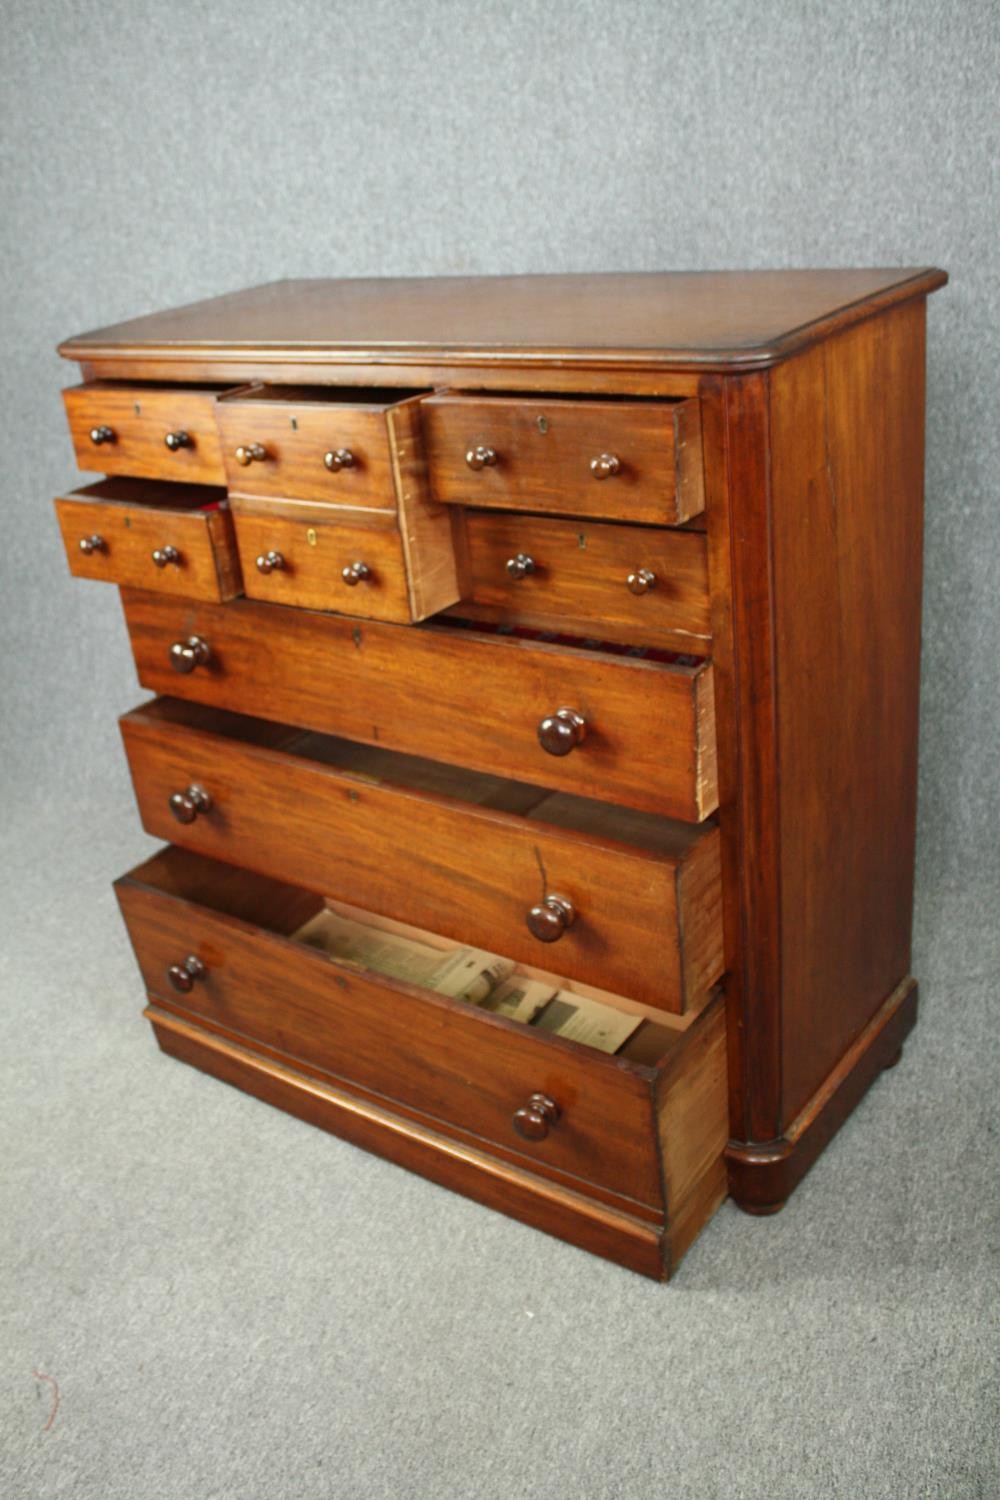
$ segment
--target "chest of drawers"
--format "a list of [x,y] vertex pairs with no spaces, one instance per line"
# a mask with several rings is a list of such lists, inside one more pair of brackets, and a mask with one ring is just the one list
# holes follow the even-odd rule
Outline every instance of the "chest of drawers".
[[[917,1009],[909,955],[914,849],[922,532],[925,305],[942,272],[863,270],[277,283],[80,336],[60,347],[81,373],[64,398],[79,467],[103,475],[55,502],[71,571],[119,586],[140,683],[157,695],[120,721],[143,827],[168,845],[116,884],[159,1042],[165,1052],[482,1202],[651,1276],[666,1277],[727,1192],[753,1214],[778,1209],[878,1073],[896,1061]],[[530,1023],[424,986],[385,963],[331,954],[322,935],[345,918],[382,946],[404,936],[447,954],[473,944],[557,996]],[[562,1032],[575,1000],[607,1007],[586,1040]]]

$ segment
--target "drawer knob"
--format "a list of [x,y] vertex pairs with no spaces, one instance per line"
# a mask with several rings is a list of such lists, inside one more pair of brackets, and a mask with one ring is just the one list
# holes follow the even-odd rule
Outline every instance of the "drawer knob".
[[353,587],[363,580],[371,579],[371,570],[364,562],[359,560],[350,565],[343,568],[342,573],[343,580],[346,585]]
[[162,569],[170,565],[180,566],[181,560],[181,555],[177,548],[171,545],[155,549],[152,554],[152,559],[157,568]]
[[168,979],[172,987],[178,992],[187,993],[191,991],[196,980],[204,979],[207,974],[207,966],[194,954],[188,956],[179,964],[174,964],[169,967],[167,973]]
[[542,902],[531,907],[527,916],[527,925],[532,935],[541,942],[550,943],[557,941],[575,920],[576,912],[569,899],[555,894],[550,894],[545,896]]
[[642,595],[652,590],[656,584],[656,576],[653,571],[645,568],[641,568],[627,575],[627,585],[630,592],[634,595]]
[[264,554],[257,556],[256,561],[256,566],[259,572],[266,575],[276,570],[281,572],[285,567],[285,562],[282,552],[271,550]]
[[557,756],[564,756],[584,740],[587,728],[585,719],[573,709],[561,708],[555,714],[547,716],[539,723],[537,733],[540,744],[547,753]]
[[335,473],[343,469],[354,468],[356,459],[350,449],[340,448],[336,450],[329,451],[324,454],[324,464],[329,471]]
[[93,534],[88,537],[81,538],[79,542],[79,550],[86,555],[90,555],[95,552],[103,552],[107,550],[105,540],[98,534]]
[[506,570],[511,579],[520,580],[536,571],[535,561],[528,555],[521,552],[506,561]]
[[200,636],[192,635],[184,641],[175,642],[171,645],[169,653],[171,665],[176,672],[186,674],[193,672],[197,666],[206,664],[210,657],[210,649],[207,642]]
[[241,445],[235,449],[235,457],[238,464],[245,467],[256,461],[263,461],[267,456],[267,452],[264,446],[258,442],[245,445]]
[[167,432],[164,439],[165,445],[172,452],[185,448],[193,448],[193,441],[188,433],[183,430]]
[[110,426],[104,425],[99,425],[91,429],[89,434],[91,442],[97,446],[115,442],[116,438],[115,432]]
[[182,824],[192,824],[198,815],[211,811],[212,801],[210,794],[198,784],[192,784],[183,792],[174,792],[169,799],[170,809],[175,819]]
[[550,1128],[556,1124],[560,1116],[559,1106],[547,1095],[536,1092],[531,1095],[527,1103],[515,1112],[513,1118],[514,1128],[521,1137],[530,1141],[541,1141],[547,1137]]
[[494,467],[497,463],[497,453],[491,446],[478,445],[466,451],[466,463],[472,469],[478,471],[485,467]]
[[614,453],[604,453],[591,460],[590,469],[595,479],[602,480],[620,473],[621,466],[619,458]]

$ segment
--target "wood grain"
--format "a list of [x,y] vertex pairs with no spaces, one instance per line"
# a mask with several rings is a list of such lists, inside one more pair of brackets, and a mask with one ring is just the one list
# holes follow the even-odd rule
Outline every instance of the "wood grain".
[[[647,1071],[499,1018],[470,1005],[338,963],[285,937],[160,892],[153,876],[139,869],[117,882],[116,889],[147,989],[170,1005],[216,1022],[237,1038],[275,1048],[289,1058],[317,1064],[328,1076],[344,1079],[519,1153],[525,1159],[609,1187],[621,1196],[656,1206],[662,1200],[656,1146],[648,1127],[651,1083]],[[563,1116],[544,1141],[527,1144],[513,1131],[512,1114],[537,1090],[558,1101]],[[190,952],[199,955],[209,971],[186,996],[177,995],[167,982],[167,969]]]
[[[217,418],[227,481],[232,493],[273,497],[295,497],[338,505],[395,511],[397,502],[390,457],[386,413],[397,396],[378,392],[333,392],[325,399],[295,399],[294,387],[285,395],[280,387],[268,386],[224,399],[218,404]],[[324,464],[325,452],[348,449],[354,458],[354,465],[332,473]],[[263,445],[267,457],[244,466],[234,457],[237,448],[255,443]]]
[[[96,483],[56,499],[55,506],[70,571],[74,576],[152,590],[165,595],[220,601],[236,596],[243,588],[232,520],[223,491],[216,488],[114,478]],[[153,551],[170,546],[178,551],[179,561],[160,568],[153,562]],[[97,534],[105,545],[89,553],[81,552],[80,540]]]
[[[705,656],[711,649],[706,537],[699,532],[581,522],[522,514],[470,510],[464,513],[469,582],[453,614],[476,620],[589,635],[621,643],[654,645]],[[628,591],[628,576],[644,568],[655,574],[655,586],[640,597]],[[510,577],[506,562],[522,553],[533,559],[536,571],[520,579]]]
[[[455,771],[448,796],[413,788],[424,771],[383,753],[377,761],[362,748],[309,735],[285,751],[245,742],[245,723],[167,699],[125,715],[120,722],[143,824],[150,834],[499,953],[677,1013],[703,1002],[722,969],[718,830],[699,833],[690,826],[571,799],[548,799],[540,788],[523,812],[498,810],[495,804],[514,800],[502,783],[487,787],[492,806],[476,804],[479,778]],[[577,919],[555,944],[541,944],[526,928],[529,907],[554,891],[572,901]],[[210,791],[213,809],[190,825],[179,825],[169,811],[170,794],[194,782]],[[591,810],[606,813],[607,838],[596,834]],[[628,844],[629,834],[644,838],[645,848]]]
[[[121,593],[141,683],[152,690],[503,775],[513,779],[610,800],[687,821],[700,821],[715,808],[711,667],[674,665],[433,626],[404,627],[355,621],[247,601],[187,607],[125,589]],[[562,759],[543,752],[536,737],[539,721],[565,705],[583,714],[591,728],[584,743]],[[210,642],[211,662],[181,677],[169,667],[170,643],[195,633]]]
[[672,1272],[695,1237],[727,1195],[727,1171],[724,1153],[728,1140],[728,1110],[725,1007],[721,1001],[710,1007],[687,1034],[683,1056],[677,1055],[661,1070],[657,1088],[657,1118],[667,1210],[668,1267]]
[[[704,502],[698,403],[612,402],[442,394],[428,397],[421,403],[432,494],[443,503],[675,525],[702,511]],[[472,470],[465,454],[480,444],[496,452],[496,464]],[[621,465],[618,473],[598,481],[591,470],[591,462],[612,454]]]
[[412,620],[419,621],[440,611],[460,598],[466,588],[462,567],[464,555],[460,538],[460,518],[449,508],[437,504],[431,495],[421,416],[421,401],[417,399],[395,405],[386,415],[391,463],[398,508]]
[[[63,397],[78,465],[82,470],[210,485],[225,485],[226,479],[215,420],[216,392],[182,387],[146,388],[100,381],[64,390]],[[191,445],[172,451],[165,445],[166,434],[180,431],[187,432]],[[95,445],[90,438],[91,429],[106,425],[115,433],[114,441]]]

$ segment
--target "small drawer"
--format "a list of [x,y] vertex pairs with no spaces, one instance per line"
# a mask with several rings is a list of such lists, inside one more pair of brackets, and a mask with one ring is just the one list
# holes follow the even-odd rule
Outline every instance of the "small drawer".
[[162,594],[221,602],[238,594],[242,588],[232,522],[224,490],[202,486],[160,483],[130,479],[108,479],[80,489],[54,501],[70,570],[75,576],[152,590]]
[[688,821],[702,821],[718,804],[712,664],[688,658],[661,660],[488,634],[445,623],[405,627],[238,600],[224,606],[201,604],[184,609],[153,595],[124,590],[122,596],[140,682],[156,691],[585,796],[599,791],[602,799]]
[[697,515],[705,508],[699,407],[696,399],[631,401],[455,395],[445,393],[428,397],[421,403],[432,494],[439,502],[675,526]]
[[226,480],[215,417],[218,389],[175,386],[147,386],[98,381],[65,390],[63,395],[78,465],[84,471],[225,486]]
[[420,438],[413,392],[395,390],[261,386],[229,395],[218,403],[218,419],[229,489],[236,494],[291,498],[395,512],[401,487],[400,465],[412,462]]
[[474,620],[590,635],[611,641],[655,646],[707,655],[711,644],[706,537],[700,532],[548,519],[532,515],[472,510],[465,512],[467,583],[463,597],[452,613]]
[[[403,534],[396,513],[337,507],[311,502],[234,496],[232,501],[238,549],[248,598],[378,620],[411,622],[452,604],[458,596],[454,543],[449,517],[411,537],[409,568]],[[411,568],[416,576],[411,590]]]
[[[446,765],[170,699],[161,699],[132,711],[120,721],[143,825],[150,834],[244,867],[304,885],[323,893],[509,956],[524,964],[556,964],[563,975],[677,1014],[702,1004],[723,970],[719,830],[677,822]],[[190,786],[200,787],[209,801],[185,798]]]
[[[725,1064],[717,1001],[690,1024],[644,1021],[618,1055],[606,1055],[423,989],[335,960],[296,940],[295,934],[325,903],[301,890],[170,847],[118,881],[116,890],[151,1001],[162,1012],[190,1016],[206,1029],[338,1081],[503,1157],[526,1164],[538,1175],[596,1183],[609,1194],[663,1211],[663,1169],[671,1170],[670,1153],[661,1151],[664,1137],[687,1167],[666,1184],[667,1211],[680,1216],[686,1200],[701,1200],[705,1176],[719,1177],[725,1138]],[[530,1141],[519,1132],[513,1118],[539,1093],[557,1106],[549,1128]],[[710,1034],[714,1061],[706,1072],[700,1056]],[[434,943],[432,933],[407,932]]]

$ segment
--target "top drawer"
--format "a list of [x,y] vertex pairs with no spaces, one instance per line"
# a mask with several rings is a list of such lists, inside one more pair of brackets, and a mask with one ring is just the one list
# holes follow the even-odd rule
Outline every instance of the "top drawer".
[[432,494],[439,501],[475,506],[678,525],[704,509],[702,454],[699,409],[696,400],[660,401],[577,400],[566,398],[485,397],[444,394],[426,398],[422,407]]
[[232,492],[252,496],[292,498],[372,509],[396,511],[399,470],[411,461],[418,439],[416,420],[417,404],[411,391],[395,390],[261,386],[233,393],[219,403],[217,410],[227,481]]
[[79,469],[102,473],[215,485],[226,484],[215,418],[216,392],[210,388],[171,386],[145,386],[98,381],[64,390],[63,395]]

